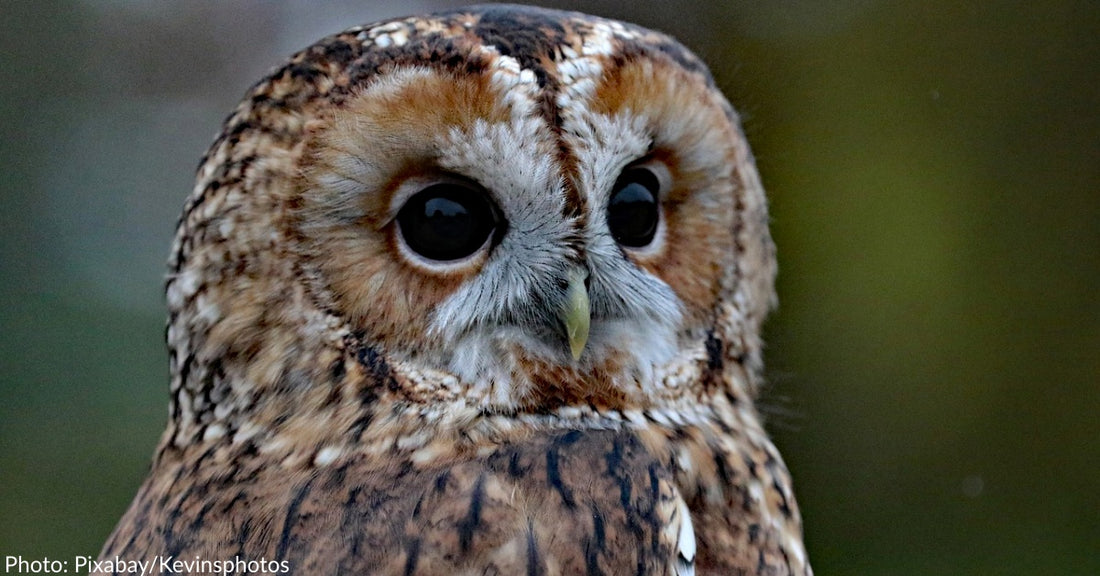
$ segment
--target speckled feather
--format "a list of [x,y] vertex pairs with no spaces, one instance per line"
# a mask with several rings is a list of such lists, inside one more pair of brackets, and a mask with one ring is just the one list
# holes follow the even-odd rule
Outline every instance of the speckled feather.
[[[174,555],[182,558],[287,560],[297,574],[811,574],[789,476],[753,405],[762,373],[760,326],[773,301],[774,258],[762,188],[735,114],[697,58],[667,35],[581,14],[512,6],[486,6],[353,28],[313,44],[252,87],[204,158],[176,235],[168,282],[171,415],[148,477],[101,553],[102,558]],[[446,269],[425,269],[400,253],[391,218],[406,182],[447,171],[516,193],[494,191],[505,210],[518,215],[498,248]],[[598,218],[613,173],[638,159],[662,163],[674,184],[662,202],[665,221],[659,247],[647,252],[615,248]],[[592,269],[593,335],[585,356],[572,362],[540,324],[558,296],[555,280],[566,267]],[[481,282],[492,273],[519,295],[498,294]],[[507,262],[509,250],[524,257],[522,268]],[[533,287],[506,283],[526,273]]]

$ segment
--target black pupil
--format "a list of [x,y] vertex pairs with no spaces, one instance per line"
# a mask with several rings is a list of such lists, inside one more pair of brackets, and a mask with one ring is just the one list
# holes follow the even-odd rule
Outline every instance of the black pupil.
[[644,247],[651,242],[656,232],[659,218],[657,195],[659,184],[655,175],[650,170],[638,168],[624,172],[616,183],[608,208],[608,225],[615,240],[622,245],[632,247]]
[[447,183],[432,185],[413,196],[401,209],[397,218],[403,238],[410,249],[428,259],[442,261],[461,259],[474,253],[482,246],[496,225],[493,209],[483,192],[460,185]]

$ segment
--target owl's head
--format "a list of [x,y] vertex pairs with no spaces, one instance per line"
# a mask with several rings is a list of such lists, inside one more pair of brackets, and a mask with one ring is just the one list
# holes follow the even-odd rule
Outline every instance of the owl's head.
[[350,29],[312,45],[253,87],[205,158],[180,226],[168,289],[176,413],[201,414],[233,394],[240,406],[272,394],[302,395],[359,369],[389,382],[389,393],[420,399],[443,398],[495,412],[542,412],[575,405],[615,411],[673,401],[700,402],[714,392],[751,396],[760,368],[759,327],[773,299],[774,260],[762,188],[735,114],[698,58],[668,36],[630,25],[579,14],[497,5]]

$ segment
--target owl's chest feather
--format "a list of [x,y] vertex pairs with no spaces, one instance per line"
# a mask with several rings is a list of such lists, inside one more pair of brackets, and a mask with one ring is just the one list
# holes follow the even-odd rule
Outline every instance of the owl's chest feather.
[[297,573],[343,573],[356,572],[420,574],[465,573],[495,568],[501,573],[610,573],[674,574],[684,546],[683,503],[692,511],[688,529],[698,544],[697,573],[800,573],[796,555],[790,552],[766,486],[786,482],[785,471],[755,458],[774,450],[769,447],[737,446],[738,438],[719,436],[714,429],[691,426],[668,433],[657,429],[564,431],[534,435],[475,451],[457,451],[449,461],[425,465],[395,454],[385,460],[350,451],[328,463],[288,469],[257,455],[239,457],[229,469],[211,451],[164,458],[127,515],[132,531],[115,533],[104,551],[104,558],[170,551],[182,556],[263,558],[287,560]]

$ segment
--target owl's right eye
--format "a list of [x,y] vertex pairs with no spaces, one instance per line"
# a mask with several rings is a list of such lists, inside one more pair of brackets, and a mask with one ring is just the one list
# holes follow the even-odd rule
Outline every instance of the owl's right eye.
[[485,243],[498,224],[497,212],[486,194],[481,190],[455,183],[440,183],[429,186],[411,197],[399,211],[397,220],[402,237],[409,248],[425,258],[437,261],[450,261],[464,258],[478,251]]

